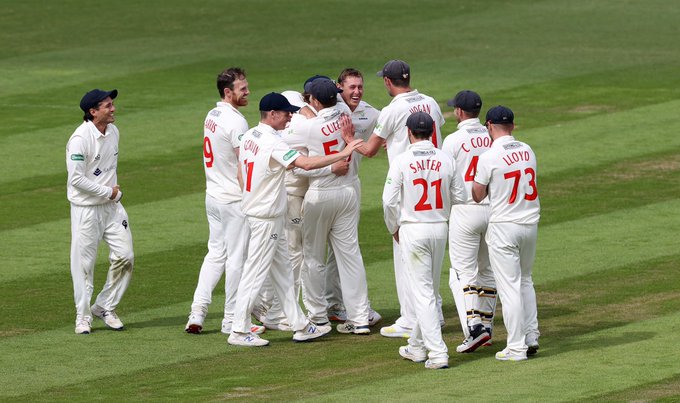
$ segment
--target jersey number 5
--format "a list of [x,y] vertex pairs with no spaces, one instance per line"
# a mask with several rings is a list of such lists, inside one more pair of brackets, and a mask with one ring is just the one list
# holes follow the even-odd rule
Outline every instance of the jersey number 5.
[[433,210],[432,205],[428,201],[428,189],[430,186],[435,188],[435,209],[439,209],[443,208],[443,202],[441,192],[441,186],[442,180],[440,179],[434,181],[429,184],[425,179],[421,178],[417,178],[413,180],[413,184],[417,186],[417,185],[422,186],[423,192],[419,201],[415,206],[415,211],[422,211]]
[[[522,174],[523,173],[519,170],[504,173],[504,179],[514,179],[513,185],[512,192],[508,201],[509,204],[513,204],[516,200],[518,191],[519,184]],[[529,182],[532,192],[524,195],[524,199],[531,201],[535,200],[538,196],[537,186],[535,180],[535,171],[531,168],[526,168],[524,171],[525,174],[530,176]]]

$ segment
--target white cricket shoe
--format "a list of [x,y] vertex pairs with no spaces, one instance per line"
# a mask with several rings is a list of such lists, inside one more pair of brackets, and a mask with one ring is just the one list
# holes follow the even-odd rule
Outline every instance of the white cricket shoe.
[[539,348],[538,338],[539,336],[533,333],[529,334],[527,334],[525,338],[525,343],[528,347],[527,352],[527,356],[532,356],[536,354]]
[[199,334],[202,332],[203,324],[206,314],[205,312],[196,312],[192,311],[189,316],[188,321],[185,327],[185,332],[192,334]]
[[268,309],[263,305],[258,305],[254,306],[251,312],[252,316],[257,320],[261,322],[263,322],[266,317]]
[[78,334],[90,334],[91,332],[91,319],[88,317],[83,317],[79,316],[76,320],[75,325],[75,333]]
[[[223,320],[221,329],[221,333],[229,335],[232,333],[232,322],[227,322]],[[256,324],[251,324],[250,331],[250,333],[254,334],[259,335],[265,332],[265,326],[255,325]]]
[[473,352],[478,348],[488,341],[491,337],[482,324],[477,324],[474,328],[470,329],[470,335],[465,339],[461,345],[457,346],[456,351],[459,353],[469,353]]
[[428,359],[425,363],[425,368],[428,369],[444,369],[449,368],[448,360],[434,360]]
[[327,334],[331,331],[331,326],[327,324],[323,325],[317,325],[313,323],[309,322],[304,329],[297,331],[293,334],[293,340],[297,342],[302,342],[312,340],[323,336]]
[[339,333],[346,334],[352,334],[365,335],[370,334],[370,330],[368,325],[356,326],[349,322],[345,322],[345,323],[337,325],[336,329]]
[[281,322],[270,322],[266,320],[262,322],[264,326],[266,329],[284,331],[293,331],[292,327],[288,324],[284,322],[280,321]]
[[334,305],[334,306],[328,309],[328,319],[331,321],[338,321],[342,322],[347,321],[347,315],[346,311],[343,306],[338,305]]
[[379,313],[369,306],[369,326],[373,326],[380,322],[382,320],[382,316]]
[[495,356],[496,359],[502,361],[518,361],[527,360],[527,356],[525,355],[513,353],[509,352],[506,348],[504,350],[497,352]]
[[250,333],[245,334],[243,333],[238,333],[232,332],[228,338],[227,342],[232,345],[250,347],[259,347],[269,345],[269,340],[261,339],[258,335]]
[[409,338],[411,333],[411,329],[404,328],[400,326],[395,323],[395,324],[386,327],[382,327],[380,331],[381,335],[385,337],[396,338]]
[[404,358],[412,361],[418,363],[427,361],[427,353],[425,349],[420,349],[416,347],[410,345],[406,345],[408,346],[403,346],[399,347],[399,352],[400,356]]
[[95,304],[91,307],[91,311],[93,315],[103,320],[108,327],[116,331],[123,330],[124,326],[121,320],[119,319],[114,310],[108,311]]

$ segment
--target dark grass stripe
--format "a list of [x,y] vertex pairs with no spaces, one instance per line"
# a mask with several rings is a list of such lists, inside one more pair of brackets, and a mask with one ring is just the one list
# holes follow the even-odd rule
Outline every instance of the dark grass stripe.
[[668,403],[680,402],[680,374],[659,381],[643,384],[617,391],[592,397],[588,399],[571,401],[572,403],[597,401],[598,402],[645,402]]

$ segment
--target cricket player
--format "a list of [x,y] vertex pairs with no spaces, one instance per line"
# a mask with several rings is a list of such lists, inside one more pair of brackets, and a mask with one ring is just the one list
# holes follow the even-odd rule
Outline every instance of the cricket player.
[[[343,91],[339,94],[338,105],[345,104],[350,108],[350,115],[357,137],[367,141],[372,133],[377,122],[379,111],[363,100],[364,86],[363,74],[358,70],[353,68],[346,68],[339,75],[336,85]],[[326,265],[326,297],[328,304],[328,316],[331,321],[347,321],[347,315],[343,300],[335,255],[332,248],[329,247]],[[373,326],[382,320],[381,315],[371,307],[369,299],[369,326]],[[361,161],[361,154],[354,153],[349,163],[354,165],[353,171],[357,172]],[[357,192],[359,203],[361,199],[361,184],[357,176]],[[356,208],[358,213],[360,207],[358,202]]]
[[448,351],[442,337],[437,300],[442,263],[444,258],[448,230],[447,223],[452,202],[463,203],[467,197],[461,179],[456,173],[450,157],[434,146],[430,140],[435,122],[427,112],[415,112],[409,116],[406,122],[410,144],[407,151],[395,157],[390,166],[382,198],[383,202],[385,223],[394,240],[400,244],[416,318],[407,346],[400,347],[399,352],[402,357],[417,362],[424,362],[427,369],[448,368]]
[[[128,215],[120,201],[123,195],[117,180],[117,172],[119,149],[119,132],[114,123],[116,110],[113,101],[118,95],[118,90],[106,91],[95,89],[82,96],[80,107],[84,113],[84,121],[71,136],[66,146],[67,196],[71,206],[71,245],[70,258],[76,311],[75,334],[90,334],[92,315],[101,318],[108,327],[114,330],[122,330],[124,326],[115,311],[130,282],[134,263],[133,245]],[[109,258],[110,264],[106,282],[97,297],[94,305],[90,306],[93,289],[94,268],[99,243],[102,239],[110,248]]]
[[[237,66],[223,70],[217,77],[217,89],[221,99],[205,118],[203,141],[203,162],[206,179],[206,196],[205,201],[209,230],[208,250],[201,267],[188,321],[185,327],[186,332],[196,334],[201,333],[211,300],[212,292],[224,273],[225,277],[225,294],[224,315],[221,332],[229,335],[231,331],[236,293],[241,276],[247,246],[248,234],[245,216],[241,211],[240,204],[242,195],[238,165],[240,138],[248,129],[247,121],[238,109],[248,104],[249,89],[245,71]],[[251,331],[259,333],[265,331],[263,326],[253,326]]]
[[[421,93],[410,87],[410,66],[402,60],[391,60],[385,64],[383,69],[376,74],[383,78],[383,82],[388,93],[393,99],[379,114],[378,121],[374,130],[368,141],[356,150],[366,157],[373,157],[385,144],[390,165],[396,156],[406,151],[409,141],[406,123],[407,118],[412,114],[420,111],[428,113],[434,120],[431,141],[437,149],[441,147],[441,127],[445,122],[439,106],[433,98]],[[393,241],[393,255],[395,271],[395,278],[398,298],[400,305],[400,316],[393,325],[381,328],[381,335],[388,337],[409,337],[412,329],[415,324],[415,311],[410,299],[407,277],[402,259],[399,242]],[[346,143],[355,138],[350,130],[343,130]],[[438,297],[438,304],[441,312],[441,297]],[[440,311],[440,320],[443,324],[443,317]]]
[[516,361],[527,359],[527,355],[535,354],[538,348],[538,325],[535,292],[532,279],[532,267],[535,257],[537,234],[537,226],[540,216],[540,207],[537,185],[537,164],[533,150],[526,144],[515,139],[512,135],[514,128],[514,114],[508,107],[495,106],[486,113],[486,125],[493,142],[491,148],[480,156],[472,189],[473,200],[480,203],[488,196],[491,210],[486,238],[491,265],[495,274],[499,295],[502,301],[503,318],[508,334],[506,348],[496,354],[496,359]]
[[[301,275],[306,305],[311,320],[318,324],[328,323],[326,292],[326,253],[329,242],[335,253],[343,298],[347,312],[347,321],[336,328],[342,333],[365,334],[370,333],[368,322],[368,302],[366,276],[358,241],[359,197],[357,190],[359,186],[356,165],[350,163],[348,174],[336,175],[330,172],[322,176],[316,175],[309,178],[310,184],[303,202],[304,219],[303,234],[304,267]],[[332,155],[344,148],[345,144],[341,134],[340,121],[344,111],[337,106],[339,89],[331,79],[319,78],[309,83],[310,104],[319,114],[295,129],[289,139],[297,139],[300,145],[306,145],[310,156]],[[289,142],[292,147],[299,146]]]
[[458,174],[465,185],[468,197],[465,203],[452,206],[449,222],[449,251],[452,268],[450,272],[449,282],[461,321],[465,336],[464,342],[455,349],[458,353],[472,352],[490,340],[496,300],[496,291],[495,282],[489,261],[485,238],[490,212],[488,197],[477,204],[472,198],[471,192],[479,156],[491,147],[491,140],[486,129],[478,119],[482,104],[481,97],[474,91],[462,90],[446,103],[454,108],[454,114],[458,123],[458,130],[445,138],[442,150],[452,158]]
[[326,156],[308,157],[287,146],[279,133],[290,122],[292,114],[300,108],[291,105],[283,95],[276,93],[269,93],[262,98],[259,106],[261,119],[259,124],[244,134],[239,155],[239,162],[244,184],[244,191],[241,206],[250,228],[250,236],[247,256],[238,290],[232,331],[228,339],[229,344],[244,346],[263,346],[270,343],[250,331],[250,314],[266,278],[269,273],[277,297],[287,318],[287,322],[294,331],[293,341],[308,341],[322,336],[331,331],[330,326],[318,326],[306,319],[295,298],[293,287],[293,276],[285,236],[286,193],[284,182],[284,172],[290,166],[311,169],[324,167],[349,156],[362,140],[355,141],[337,153]]

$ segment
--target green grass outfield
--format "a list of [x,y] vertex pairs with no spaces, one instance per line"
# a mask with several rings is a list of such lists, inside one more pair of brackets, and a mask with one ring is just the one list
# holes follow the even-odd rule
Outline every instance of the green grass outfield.
[[[349,401],[572,402],[591,401],[680,402],[680,222],[680,47],[680,8],[670,0],[421,1],[125,1],[112,2],[3,0],[0,25],[0,401],[23,402],[49,401],[88,402]],[[258,122],[257,103],[266,92],[300,88],[305,78],[316,73],[336,76],[343,67],[354,66],[366,74],[366,100],[379,108],[390,101],[375,72],[394,57],[411,64],[413,86],[437,99],[448,117],[445,133],[455,131],[455,122],[444,102],[462,88],[480,92],[485,108],[502,103],[516,111],[516,136],[532,145],[539,159],[538,184],[543,207],[534,277],[538,296],[541,348],[536,358],[520,363],[496,362],[493,354],[504,346],[504,329],[498,317],[495,345],[468,355],[451,354],[449,371],[430,371],[399,357],[397,350],[404,341],[382,338],[376,330],[367,338],[333,334],[318,342],[296,345],[285,332],[268,332],[269,348],[247,349],[230,346],[219,332],[223,291],[217,289],[204,335],[186,335],[183,330],[207,240],[201,148],[203,118],[217,99],[214,76],[225,67],[236,65],[246,68],[252,92],[251,105],[243,110],[251,126]],[[135,242],[136,265],[132,283],[118,310],[127,331],[110,332],[96,319],[91,336],[73,334],[74,313],[69,265],[69,206],[65,196],[65,143],[83,116],[77,105],[83,93],[94,87],[120,90],[116,123],[121,131],[119,176]],[[388,161],[381,155],[362,164],[363,197],[360,236],[372,303],[389,324],[397,315],[389,233],[384,228],[380,198]],[[444,269],[445,340],[452,351],[462,338]],[[96,269],[97,291],[106,277],[106,248],[102,248]]]

